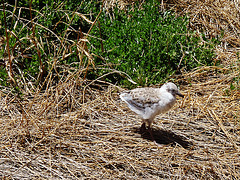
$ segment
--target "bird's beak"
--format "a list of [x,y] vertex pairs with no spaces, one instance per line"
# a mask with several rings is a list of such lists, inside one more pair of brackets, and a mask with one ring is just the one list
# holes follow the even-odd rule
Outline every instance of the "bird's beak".
[[183,98],[185,96],[183,95],[179,92],[176,93],[176,94]]

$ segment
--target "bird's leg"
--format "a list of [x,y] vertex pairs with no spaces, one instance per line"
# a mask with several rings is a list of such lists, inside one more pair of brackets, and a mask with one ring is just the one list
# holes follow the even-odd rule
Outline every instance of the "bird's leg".
[[152,129],[149,125],[148,130],[148,131],[150,134],[152,141],[155,142],[155,140],[153,134]]
[[[151,139],[157,146],[162,147],[162,146],[157,143],[154,138],[152,129],[151,124],[148,124],[148,131],[151,137]],[[140,133],[142,133],[146,131],[146,124],[144,121],[143,124],[142,124],[140,129]]]
[[144,121],[140,128],[140,131],[141,133],[145,131],[146,129],[146,123]]
[[147,120],[148,124],[148,131],[151,137],[152,141],[156,142],[155,141],[155,140],[153,136],[152,125],[152,121],[154,120],[150,119],[149,119]]
[[154,138],[153,133],[153,131],[150,123],[148,127],[148,131],[150,134],[151,138],[155,145],[159,146],[157,147],[162,147],[162,145],[158,144]]
[[148,125],[148,129],[147,129],[146,128],[146,124],[147,123],[143,122],[140,128],[140,133],[144,133],[146,130],[148,130],[148,131],[150,134],[152,141],[155,141],[152,133],[152,129],[150,125]]

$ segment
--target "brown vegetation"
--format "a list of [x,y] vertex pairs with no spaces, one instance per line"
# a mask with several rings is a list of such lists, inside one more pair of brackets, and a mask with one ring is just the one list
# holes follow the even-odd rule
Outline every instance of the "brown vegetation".
[[[163,7],[173,8],[180,14],[188,14],[190,18],[190,27],[198,31],[204,31],[210,38],[223,35],[221,39],[221,46],[216,47],[217,56],[215,61],[220,62],[220,66],[200,67],[180,76],[173,77],[185,96],[184,100],[179,100],[174,108],[169,113],[159,116],[153,125],[154,135],[161,146],[156,146],[149,138],[147,134],[142,134],[138,132],[141,122],[137,116],[129,111],[124,103],[119,100],[118,93],[122,89],[113,85],[106,85],[98,79],[90,82],[77,76],[85,70],[79,70],[69,75],[65,81],[61,81],[56,85],[51,84],[51,76],[48,80],[47,89],[44,93],[37,89],[27,89],[22,100],[12,94],[10,89],[6,88],[0,92],[0,139],[1,148],[0,153],[0,177],[8,179],[38,178],[45,179],[160,179],[238,179],[240,175],[240,96],[239,78],[240,63],[238,53],[240,46],[240,27],[239,16],[240,5],[238,1],[222,0],[210,1],[194,1],[180,0],[169,3],[163,3]],[[105,6],[116,3],[109,0]],[[120,7],[124,9],[124,4]]]

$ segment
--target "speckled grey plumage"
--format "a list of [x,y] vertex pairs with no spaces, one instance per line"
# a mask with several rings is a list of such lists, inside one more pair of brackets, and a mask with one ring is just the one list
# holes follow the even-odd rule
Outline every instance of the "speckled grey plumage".
[[120,98],[127,103],[129,108],[134,112],[140,116],[143,121],[143,123],[147,123],[149,128],[150,128],[155,117],[157,115],[161,113],[167,112],[168,110],[172,108],[176,101],[176,95],[183,97],[183,96],[179,91],[177,87],[174,83],[168,82],[170,83],[166,83],[160,88],[148,88],[150,87],[142,88],[138,88],[128,91],[124,92],[120,94]]

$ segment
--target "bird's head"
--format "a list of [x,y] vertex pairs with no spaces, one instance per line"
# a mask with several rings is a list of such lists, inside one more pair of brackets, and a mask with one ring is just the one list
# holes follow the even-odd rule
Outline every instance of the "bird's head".
[[182,95],[179,91],[177,87],[174,83],[170,82],[169,82],[165,84],[160,88],[165,88],[166,91],[170,93],[175,97],[177,96],[175,95],[179,95],[180,97],[184,97],[184,95]]

